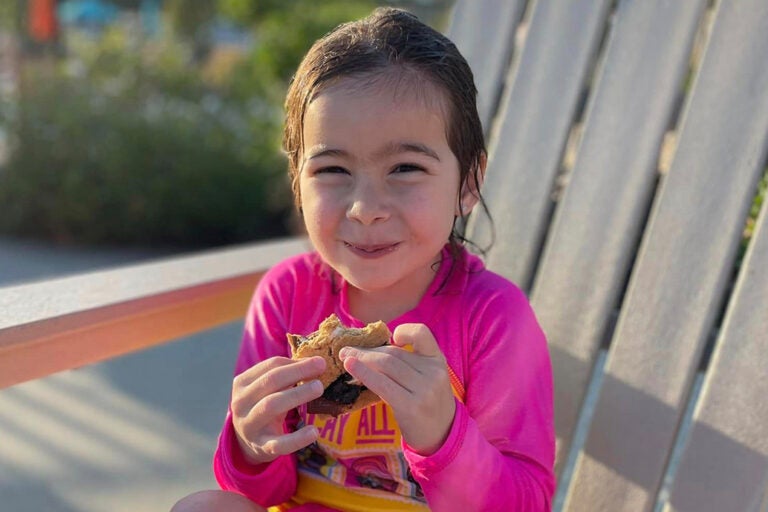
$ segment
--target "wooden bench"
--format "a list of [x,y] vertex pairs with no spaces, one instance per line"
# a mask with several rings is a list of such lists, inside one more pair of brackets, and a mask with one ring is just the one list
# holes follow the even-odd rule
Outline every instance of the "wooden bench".
[[[763,0],[705,2],[571,0],[526,2],[485,0],[458,4],[452,33],[477,73],[483,119],[490,136],[491,157],[484,190],[495,222],[496,242],[488,257],[489,266],[521,285],[528,292],[549,340],[555,373],[559,476],[571,456],[576,470],[559,488],[567,511],[653,511],[666,477],[673,477],[666,510],[754,511],[768,508],[768,231],[764,207],[740,269],[734,268],[749,210],[765,168],[768,143],[768,4]],[[688,403],[695,406],[674,476],[667,471]],[[469,227],[472,236],[488,240],[489,227],[480,216]],[[588,426],[584,445],[572,445],[579,420]],[[590,382],[596,390],[593,410],[584,408]],[[695,392],[696,375],[703,379],[703,393]]]
[[[764,0],[626,0],[458,0],[449,31],[474,68],[480,92],[479,109],[489,137],[490,160],[484,192],[495,223],[495,244],[486,258],[490,267],[518,283],[529,295],[549,339],[555,375],[559,489],[556,508],[571,511],[766,511],[768,502],[768,207],[763,206],[746,244],[743,233],[768,154],[768,3]],[[302,239],[266,243],[0,290],[0,387],[140,349],[241,317],[258,276],[276,262],[307,247]],[[470,220],[468,233],[481,244],[492,236],[490,225],[482,215]]]

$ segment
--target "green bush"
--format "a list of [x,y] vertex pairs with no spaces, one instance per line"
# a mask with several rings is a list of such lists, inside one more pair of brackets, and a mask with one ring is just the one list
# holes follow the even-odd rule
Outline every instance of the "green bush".
[[202,84],[179,45],[163,44],[144,55],[130,50],[127,40],[115,35],[90,53],[85,52],[75,76],[63,66],[40,62],[25,65],[22,96],[2,111],[10,148],[9,160],[0,172],[0,229],[8,233],[38,236],[75,243],[150,244],[181,246],[217,245],[285,234],[290,202],[285,175],[285,163],[278,150],[279,108],[258,103],[258,98],[233,103]]

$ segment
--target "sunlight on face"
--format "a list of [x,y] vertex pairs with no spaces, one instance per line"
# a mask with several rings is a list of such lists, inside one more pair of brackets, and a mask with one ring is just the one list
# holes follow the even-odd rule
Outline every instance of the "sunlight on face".
[[[399,298],[415,305],[434,277],[434,265],[442,248],[447,243],[458,208],[459,176],[458,162],[447,142],[441,92],[429,84],[419,84],[421,94],[404,91],[402,87],[388,88],[385,83],[360,86],[359,82],[348,79],[326,89],[317,96],[308,107],[304,122],[304,157],[300,171],[299,182],[305,223],[310,239],[322,257],[360,293]],[[425,96],[424,91],[432,92],[432,97]]]

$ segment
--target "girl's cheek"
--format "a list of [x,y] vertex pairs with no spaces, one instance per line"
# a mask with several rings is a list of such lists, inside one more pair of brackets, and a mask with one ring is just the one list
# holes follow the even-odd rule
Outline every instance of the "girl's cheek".
[[330,219],[334,219],[344,215],[346,210],[344,200],[339,194],[329,193],[327,190],[324,194],[313,194],[310,200],[304,200],[304,213],[305,221],[308,225],[312,223],[318,226],[328,222]]
[[318,212],[326,213],[331,211],[340,207],[341,201],[337,194],[327,190],[322,192],[324,193],[315,194],[313,198],[313,209]]

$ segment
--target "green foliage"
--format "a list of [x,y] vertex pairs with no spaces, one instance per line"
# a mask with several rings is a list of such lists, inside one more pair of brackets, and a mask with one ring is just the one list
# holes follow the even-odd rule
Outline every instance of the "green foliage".
[[758,184],[757,191],[751,205],[745,228],[743,234],[737,257],[736,264],[736,269],[740,269],[754,233],[756,222],[768,194],[768,168],[766,168],[761,179]]
[[192,71],[181,47],[170,43],[146,56],[130,51],[126,39],[111,36],[93,53],[85,53],[80,76],[70,76],[62,68],[26,65],[23,95],[12,109],[5,108],[5,125],[11,136],[12,157],[0,174],[0,202],[3,206],[0,227],[3,231],[81,243],[153,244],[194,246],[223,244],[283,234],[290,204],[283,163],[273,137],[279,125],[276,115],[249,116],[250,104],[228,101],[206,87]]
[[754,200],[753,204],[751,208],[750,216],[753,220],[756,219],[765,201],[766,196],[768,193],[768,167],[766,169],[763,176],[758,186],[758,191]]
[[164,9],[172,23],[174,30],[181,35],[190,38],[195,36],[198,29],[206,23],[214,18],[216,14],[216,7],[215,2],[208,0],[165,0]]
[[21,0],[6,0],[0,3],[0,28],[4,30],[13,30],[22,25],[22,15],[24,14],[25,10]]
[[253,50],[234,70],[231,83],[232,93],[239,96],[252,94],[254,87],[258,88],[256,92],[276,103],[282,102],[289,81],[302,58],[313,42],[342,22],[362,17],[370,13],[378,3],[364,0],[340,0],[320,2],[309,0],[279,1],[219,0],[223,14],[241,24],[252,26],[258,43]]
[[271,9],[274,9],[276,2],[260,2],[256,0],[217,0],[218,10],[221,15],[231,20],[244,25],[248,25],[252,24],[256,16],[260,14],[263,16],[264,12],[259,10],[264,8],[267,3]]

